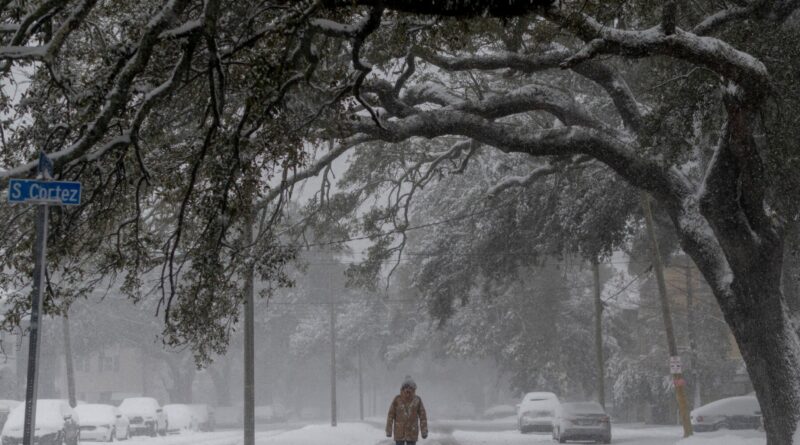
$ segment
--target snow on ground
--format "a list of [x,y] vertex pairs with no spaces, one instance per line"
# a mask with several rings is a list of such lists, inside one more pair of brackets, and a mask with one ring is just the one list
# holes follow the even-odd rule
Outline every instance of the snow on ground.
[[[340,423],[336,428],[329,425],[310,425],[294,429],[284,429],[256,432],[256,445],[393,445],[394,442],[386,438],[383,430],[373,425],[355,422],[353,423]],[[635,424],[624,424],[612,426],[612,444],[651,445],[765,445],[766,441],[764,433],[755,431],[733,431],[723,430],[715,432],[697,434],[687,439],[681,439],[682,429],[676,426],[655,426]],[[470,431],[456,428],[452,433],[433,432],[428,439],[419,441],[417,445],[513,445],[554,444],[550,434],[522,434],[515,430],[495,431]],[[188,433],[172,436],[152,438],[148,437],[134,437],[123,444],[129,445],[242,445],[242,430],[232,430],[209,433]]]

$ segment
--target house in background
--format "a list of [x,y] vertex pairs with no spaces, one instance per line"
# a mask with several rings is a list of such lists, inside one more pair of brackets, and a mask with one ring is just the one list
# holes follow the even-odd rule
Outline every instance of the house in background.
[[[156,389],[155,382],[151,382],[147,377],[147,362],[138,350],[131,348],[113,347],[105,350],[87,355],[75,355],[73,361],[77,399],[91,403],[106,403],[117,404],[126,397],[149,395],[152,390]],[[65,366],[64,362],[64,372],[59,372],[56,386],[62,389],[63,397],[67,397],[66,388],[67,388]]]

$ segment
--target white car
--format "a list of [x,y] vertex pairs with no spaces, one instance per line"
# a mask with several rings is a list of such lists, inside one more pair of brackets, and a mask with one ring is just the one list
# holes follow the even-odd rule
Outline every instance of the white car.
[[525,433],[534,431],[539,432],[552,432],[552,426],[554,413],[559,404],[559,399],[553,392],[530,392],[525,395],[518,406],[518,425],[520,432]]
[[564,444],[567,440],[590,440],[607,444],[611,443],[611,423],[610,418],[603,408],[598,402],[581,402],[563,403],[557,408],[553,423],[553,429],[552,438]]
[[[34,440],[37,445],[77,445],[79,432],[79,417],[65,400],[53,399],[41,399],[37,401],[35,421],[36,430]],[[12,409],[2,431],[2,445],[14,445],[21,444],[23,440],[24,430],[25,404],[23,403]]]
[[74,409],[81,420],[80,431],[80,440],[89,440],[109,442],[116,440],[124,440],[128,438],[129,434],[129,419],[118,408],[111,405],[101,404],[80,404]]
[[174,434],[186,431],[197,431],[197,420],[190,407],[184,404],[168,404],[163,407],[164,412],[167,416],[169,426],[167,432]]
[[197,421],[197,426],[200,431],[209,432],[215,430],[215,415],[213,410],[208,404],[190,404],[189,406]]
[[132,397],[123,399],[119,407],[120,411],[129,418],[131,435],[140,434],[145,434],[154,437],[157,435],[166,435],[168,425],[168,421],[167,417],[156,399],[149,397]]
[[758,429],[761,421],[761,411],[759,403],[754,395],[747,395],[722,399],[706,404],[691,411],[690,415],[693,428],[695,432],[714,431],[721,428],[734,429]]

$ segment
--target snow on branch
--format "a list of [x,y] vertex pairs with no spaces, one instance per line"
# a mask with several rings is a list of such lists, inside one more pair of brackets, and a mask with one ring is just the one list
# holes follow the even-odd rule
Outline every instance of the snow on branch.
[[[55,164],[65,164],[87,154],[105,135],[106,131],[116,115],[126,106],[135,77],[145,69],[155,46],[159,42],[158,37],[167,27],[172,20],[187,4],[189,0],[174,0],[167,3],[149,22],[140,39],[135,55],[123,67],[105,98],[105,102],[100,112],[90,124],[80,139],[63,149],[50,154]],[[12,169],[0,172],[0,179],[5,180],[11,177],[28,173],[37,166],[37,162],[30,162]]]
[[72,12],[66,21],[60,26],[46,46],[46,60],[52,61],[65,42],[70,33],[74,31],[78,26],[86,17],[97,2],[97,0],[83,0]]
[[729,23],[736,20],[746,19],[752,15],[756,6],[755,4],[748,6],[734,6],[718,12],[707,17],[692,29],[692,33],[699,35],[699,36],[712,34],[716,30]]
[[566,125],[579,125],[594,128],[603,128],[602,124],[591,116],[587,110],[575,101],[573,97],[556,89],[538,85],[527,85],[517,89],[501,94],[491,96],[479,102],[465,102],[452,106],[453,109],[467,112],[487,118],[492,119],[528,111],[541,110],[546,111],[555,116]]
[[[523,73],[534,73],[540,71],[559,68],[572,54],[566,47],[559,45],[553,45],[551,49],[542,54],[522,54],[511,52],[500,52],[492,54],[476,56],[472,55],[459,57],[445,56],[419,48],[415,48],[415,53],[425,61],[448,71],[513,69]],[[624,78],[615,70],[603,63],[595,60],[588,60],[570,67],[573,71],[587,79],[596,83],[608,93],[615,105],[620,116],[627,126],[636,132],[641,128],[642,118],[638,103]]]
[[356,37],[359,27],[358,25],[348,24],[344,24],[327,19],[313,19],[309,21],[309,26],[311,29],[329,37],[350,38]]
[[[414,114],[406,108],[427,103],[437,104],[447,109],[466,112],[489,119],[494,119],[515,114],[538,110],[549,112],[567,125],[581,125],[594,128],[602,128],[603,124],[590,115],[584,107],[575,101],[573,97],[557,89],[539,85],[528,85],[500,94],[496,94],[479,101],[466,101],[455,96],[447,90],[436,84],[427,83],[416,85],[404,91],[400,104],[386,91],[378,96],[385,101],[384,105],[388,110],[396,109],[400,106],[406,107],[398,116],[404,117]],[[387,81],[383,85],[384,90],[390,88]],[[373,86],[380,86],[376,81]],[[414,112],[421,112],[419,108]]]
[[421,112],[403,119],[389,121],[385,123],[386,128],[379,128],[366,120],[355,120],[350,127],[352,134],[362,134],[389,142],[399,142],[414,137],[432,138],[450,135],[463,136],[507,152],[525,153],[534,156],[552,156],[587,155],[607,165],[633,184],[668,199],[677,199],[686,193],[685,184],[677,179],[655,160],[639,156],[635,150],[620,139],[603,131],[582,127],[572,127],[532,130],[528,127],[511,126],[491,121],[479,116],[450,108]]
[[676,28],[673,34],[665,34],[660,25],[644,30],[622,30],[602,25],[593,18],[580,12],[568,12],[559,8],[552,7],[547,9],[542,15],[553,22],[573,32],[579,37],[589,43],[586,48],[575,55],[565,66],[570,67],[585,60],[587,55],[592,56],[600,54],[618,54],[630,57],[644,57],[652,55],[662,55],[681,59],[704,67],[744,87],[755,97],[762,97],[769,88],[769,78],[767,70],[763,63],[747,53],[740,51],[724,41],[715,38],[701,36]]
[[539,167],[535,169],[527,175],[523,176],[508,176],[504,178],[499,182],[490,188],[487,192],[488,198],[493,198],[503,191],[513,187],[524,187],[531,184],[540,178],[553,174],[558,171],[554,166],[547,166]]

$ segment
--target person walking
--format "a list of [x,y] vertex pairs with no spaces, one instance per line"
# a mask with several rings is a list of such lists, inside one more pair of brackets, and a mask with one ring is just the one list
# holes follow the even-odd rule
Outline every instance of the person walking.
[[394,436],[396,445],[415,445],[421,432],[422,439],[427,438],[428,433],[426,412],[422,401],[420,397],[416,395],[417,384],[407,375],[402,384],[400,394],[395,397],[390,406],[387,418],[386,429],[386,434],[388,438]]

